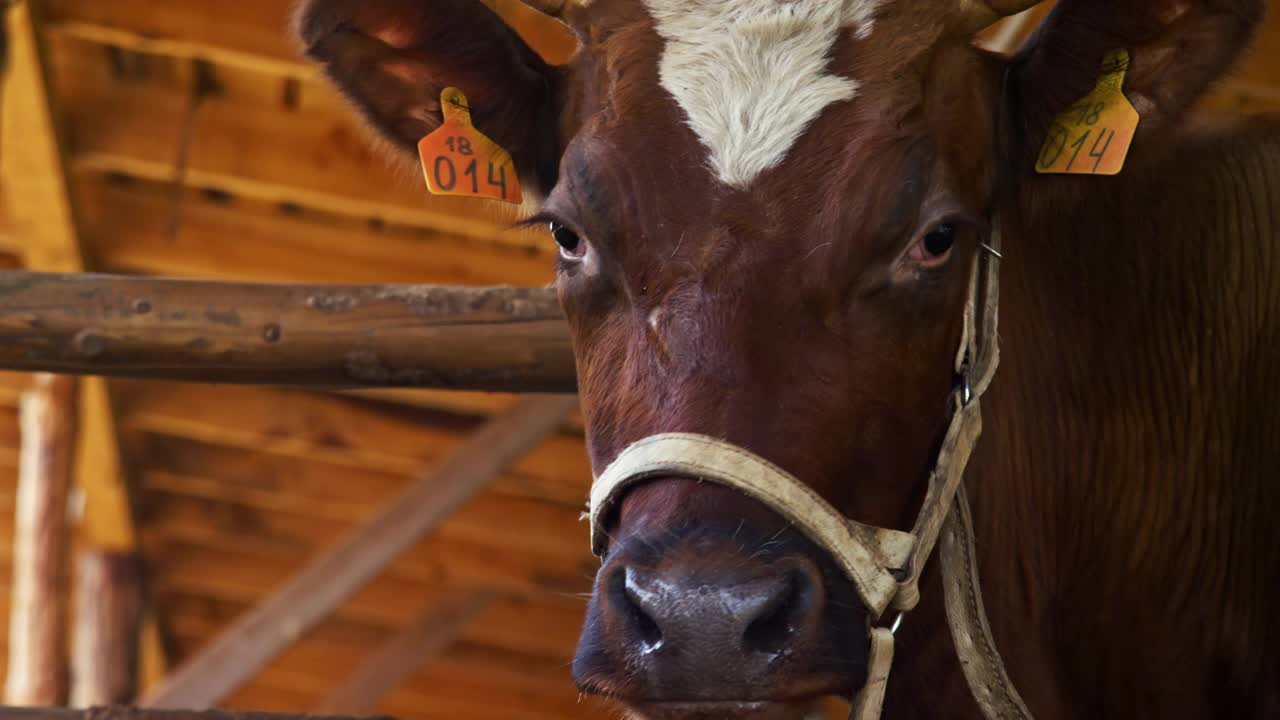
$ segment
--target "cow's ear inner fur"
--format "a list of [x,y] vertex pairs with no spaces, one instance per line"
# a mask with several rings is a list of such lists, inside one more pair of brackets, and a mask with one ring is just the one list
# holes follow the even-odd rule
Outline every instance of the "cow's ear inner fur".
[[293,27],[306,55],[320,64],[328,76],[353,103],[375,131],[407,159],[415,159],[417,142],[441,123],[440,93],[445,87],[456,86],[467,96],[474,122],[479,129],[512,153],[523,182],[538,190],[546,191],[555,177],[556,143],[555,72],[495,13],[476,0],[434,0],[428,3],[412,0],[308,0],[300,5]]

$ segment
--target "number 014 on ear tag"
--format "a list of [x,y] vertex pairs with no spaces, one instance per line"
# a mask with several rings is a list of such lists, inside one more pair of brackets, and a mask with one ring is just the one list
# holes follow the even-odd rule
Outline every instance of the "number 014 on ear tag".
[[1104,59],[1101,76],[1093,90],[1055,119],[1037,162],[1037,171],[1042,174],[1069,174],[1116,175],[1122,170],[1140,119],[1139,115],[1123,93],[1123,83],[1129,68],[1129,54],[1125,49],[1110,52]]
[[519,204],[522,200],[518,177],[510,154],[475,128],[472,123],[470,110],[465,96],[458,88],[448,87],[441,92],[443,123],[419,142],[418,148],[428,189],[433,194],[489,198]]

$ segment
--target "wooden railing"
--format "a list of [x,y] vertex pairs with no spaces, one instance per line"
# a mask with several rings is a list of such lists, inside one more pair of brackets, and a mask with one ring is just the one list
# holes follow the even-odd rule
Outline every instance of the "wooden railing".
[[208,282],[89,274],[54,274],[0,271],[0,369],[246,384],[272,384],[323,388],[418,387],[515,392],[575,392],[575,369],[568,331],[553,290],[540,288],[420,286],[314,286]]

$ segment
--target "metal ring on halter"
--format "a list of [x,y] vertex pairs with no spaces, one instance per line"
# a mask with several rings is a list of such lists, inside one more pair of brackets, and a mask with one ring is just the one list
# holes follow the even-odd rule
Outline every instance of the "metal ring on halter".
[[[893,621],[888,628],[891,635],[896,635],[896,633],[899,629],[907,612],[908,611],[899,611],[896,615]],[[875,626],[870,616],[867,616],[866,622],[869,633]]]
[[972,401],[973,397],[972,388],[970,378],[972,367],[972,353],[970,349],[966,348],[959,366],[958,373],[960,382],[959,389],[959,399],[961,407],[965,407]]

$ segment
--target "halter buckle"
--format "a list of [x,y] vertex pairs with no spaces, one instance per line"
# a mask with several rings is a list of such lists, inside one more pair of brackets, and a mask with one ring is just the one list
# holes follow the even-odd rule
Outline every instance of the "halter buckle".
[[[901,625],[908,611],[904,611],[897,612],[892,622],[887,627],[890,634],[895,636]],[[885,626],[879,626],[874,622],[869,614],[866,618],[866,626],[869,634],[874,629],[878,627],[885,630]]]
[[969,405],[973,398],[970,376],[971,367],[970,358],[971,360],[970,351],[966,350],[964,356],[959,372],[960,383],[959,390],[960,407],[965,407]]

